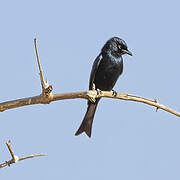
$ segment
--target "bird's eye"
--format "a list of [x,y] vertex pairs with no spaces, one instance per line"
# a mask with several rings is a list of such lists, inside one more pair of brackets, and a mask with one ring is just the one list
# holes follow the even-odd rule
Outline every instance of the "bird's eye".
[[118,48],[121,49],[121,45],[118,45]]

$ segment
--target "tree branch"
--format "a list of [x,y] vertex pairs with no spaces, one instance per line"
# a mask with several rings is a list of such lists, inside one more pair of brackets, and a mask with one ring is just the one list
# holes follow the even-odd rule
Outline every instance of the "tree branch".
[[4,163],[0,164],[0,168],[7,167],[5,166],[10,166],[10,165],[18,162],[19,161],[26,160],[24,159],[32,158],[40,156],[44,156],[46,155],[42,153],[40,154],[31,155],[19,158],[17,155],[15,155],[11,147],[11,142],[9,139],[6,143],[7,146],[12,158],[11,160],[7,161]]
[[111,92],[107,91],[100,91],[100,94],[98,89],[97,92],[95,89],[87,91],[82,92],[78,92],[61,94],[52,94],[53,89],[52,85],[48,85],[48,81],[46,82],[45,83],[44,78],[41,63],[40,65],[40,60],[37,47],[37,41],[38,40],[34,39],[35,50],[39,69],[40,78],[41,80],[42,92],[40,95],[31,97],[8,101],[0,103],[0,112],[10,109],[36,104],[48,104],[53,101],[55,101],[67,99],[72,99],[81,98],[89,100],[92,102],[95,102],[97,97],[98,98],[104,97],[111,98],[119,99],[123,100],[140,102],[146,104],[156,107],[156,111],[159,109],[161,109],[168,112],[180,117],[180,113],[173,110],[161,104],[159,104],[157,100],[153,100],[142,97],[132,95],[128,94],[115,94]]
[[168,112],[180,117],[180,113],[173,110],[161,104],[160,105],[156,99],[153,100],[142,97],[132,95],[128,94],[119,94],[118,92],[116,96],[114,96],[113,92],[107,91],[101,91],[100,95],[96,90],[88,90],[90,91],[78,92],[71,93],[57,94],[51,94],[48,96],[43,96],[41,95],[32,97],[24,98],[6,102],[0,103],[0,110],[1,112],[6,110],[20,107],[25,106],[36,104],[48,104],[51,102],[60,100],[71,99],[75,99],[80,98],[90,100],[91,102],[95,102],[96,100],[96,98],[104,97],[118,99],[129,101],[133,101],[142,103],[150,105],[156,107],[156,111],[157,109],[161,109]]

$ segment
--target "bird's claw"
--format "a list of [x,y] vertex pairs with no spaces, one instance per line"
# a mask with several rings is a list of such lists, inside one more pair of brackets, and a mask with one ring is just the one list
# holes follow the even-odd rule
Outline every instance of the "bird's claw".
[[117,92],[114,90],[112,90],[112,94],[115,98],[117,96]]
[[97,91],[97,96],[101,95],[102,93],[103,92],[99,89],[95,90]]
[[92,90],[96,90],[96,87],[94,83],[93,82],[92,89]]

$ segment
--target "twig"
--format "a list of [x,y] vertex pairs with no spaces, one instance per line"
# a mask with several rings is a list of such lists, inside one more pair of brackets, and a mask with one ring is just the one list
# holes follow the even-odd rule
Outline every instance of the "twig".
[[40,156],[44,156],[46,155],[42,153],[40,154],[31,155],[19,158],[17,155],[15,155],[11,147],[11,142],[9,139],[6,143],[7,146],[12,158],[11,160],[7,161],[4,163],[0,164],[0,168],[7,167],[5,166],[10,166],[10,165],[18,162],[19,161],[24,160],[30,158],[39,157]]
[[47,78],[45,83],[44,79],[43,72],[40,62],[40,61],[37,45],[37,40],[35,37],[34,42],[36,55],[38,64],[39,72],[41,82],[42,90],[42,94],[40,95],[45,96],[49,96],[52,91],[53,88],[51,87],[53,86],[48,84],[48,80]]
[[35,37],[34,42],[36,55],[38,64],[40,78],[42,87],[42,89],[45,89],[45,83],[42,69],[40,62],[40,60],[37,47],[37,40]]
[[11,147],[11,141],[9,139],[6,143],[6,144],[11,155],[13,160],[17,159],[16,158],[14,153]]
[[46,154],[42,153],[38,154],[36,154],[27,156],[20,158],[19,157],[19,161],[31,158],[42,156],[46,156]]

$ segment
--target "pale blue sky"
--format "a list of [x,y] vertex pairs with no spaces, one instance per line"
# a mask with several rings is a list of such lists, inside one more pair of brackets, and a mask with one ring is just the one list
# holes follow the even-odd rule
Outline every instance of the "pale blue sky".
[[[157,98],[163,104],[180,111],[180,86],[179,82],[180,72],[180,44],[179,1],[114,1],[68,1],[41,1],[34,0],[28,1],[7,1],[0,2],[1,35],[0,48],[1,69],[0,73],[1,79],[0,102],[41,94],[41,88],[33,43],[33,39],[37,37],[41,62],[45,74],[54,88],[54,93],[74,92],[87,90],[90,71],[94,60],[100,51],[104,43],[112,36],[118,36],[124,39],[133,53],[134,57],[124,56],[124,72],[115,86],[115,91],[143,96],[149,98]],[[180,118],[161,110],[156,113],[155,108],[139,103],[110,99],[103,99],[100,103],[95,116],[92,135],[91,139],[84,135],[76,137],[74,135],[82,120],[86,110],[86,101],[81,99],[54,102],[49,105],[36,105],[9,110],[0,114],[0,162],[10,159],[5,142],[11,138],[13,148],[17,155],[27,155],[35,153],[47,153],[49,156],[24,161],[0,170],[0,179],[8,180],[13,179],[31,180],[35,179],[92,180],[100,179],[107,180],[111,179],[136,180],[180,180]]]

